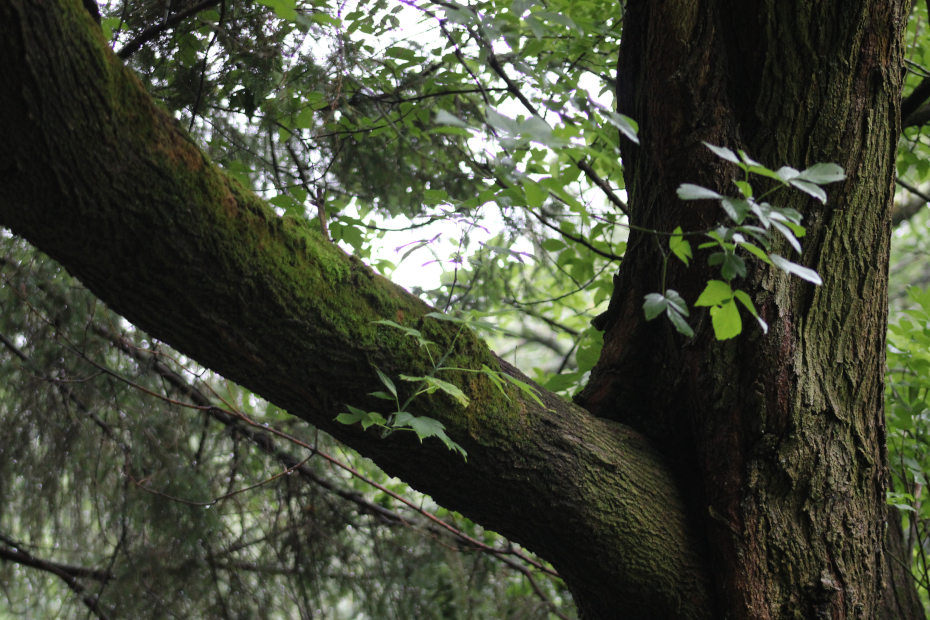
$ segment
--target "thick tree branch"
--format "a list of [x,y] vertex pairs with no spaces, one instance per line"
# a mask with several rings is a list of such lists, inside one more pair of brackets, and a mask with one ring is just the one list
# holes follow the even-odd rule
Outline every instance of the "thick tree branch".
[[365,395],[382,388],[372,365],[393,377],[426,374],[432,367],[417,343],[397,330],[372,322],[384,318],[421,330],[450,368],[476,370],[485,365],[519,377],[519,371],[499,362],[476,337],[452,324],[424,316],[433,309],[326,241],[306,221],[279,217],[265,203],[213,166],[174,121],[153,103],[141,84],[116,58],[78,0],[0,0],[0,80],[0,133],[8,147],[0,153],[0,223],[46,251],[112,307],[147,332],[341,440],[443,504],[520,543],[550,560],[572,589],[582,611],[589,618],[615,618],[621,608],[626,618],[707,618],[713,614],[707,576],[673,480],[656,452],[643,437],[620,425],[597,418],[551,394],[541,392],[543,406],[512,393],[501,395],[490,381],[470,372],[442,371],[441,377],[458,385],[472,401],[467,409],[441,394],[416,398],[410,412],[437,418],[470,455],[467,462],[435,440],[418,441],[400,432],[386,438],[332,421],[346,404],[389,413],[380,400]]

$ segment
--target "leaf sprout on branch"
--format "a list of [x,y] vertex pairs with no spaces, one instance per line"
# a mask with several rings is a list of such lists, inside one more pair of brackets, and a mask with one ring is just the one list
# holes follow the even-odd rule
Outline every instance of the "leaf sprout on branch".
[[349,425],[359,423],[365,431],[372,426],[382,429],[382,438],[396,431],[413,431],[420,440],[430,437],[437,437],[451,450],[458,452],[467,459],[467,452],[445,433],[445,427],[439,420],[426,416],[416,416],[407,410],[417,396],[441,391],[454,399],[463,409],[469,407],[470,399],[458,386],[435,376],[439,371],[450,371],[476,373],[486,376],[501,393],[509,400],[505,387],[506,383],[512,384],[541,407],[545,406],[532,386],[499,370],[493,370],[484,364],[479,370],[442,366],[452,352],[458,338],[465,329],[471,327],[496,331],[504,331],[496,325],[477,319],[478,312],[464,319],[450,316],[437,312],[429,312],[425,317],[461,324],[448,349],[439,360],[435,361],[429,347],[436,344],[425,338],[419,330],[401,325],[391,320],[380,320],[372,322],[403,331],[407,336],[415,338],[428,355],[432,369],[424,376],[398,375],[401,380],[417,384],[413,392],[401,403],[399,392],[393,380],[376,366],[373,367],[386,390],[371,392],[370,396],[393,402],[396,410],[386,416],[376,411],[365,411],[347,404],[348,413],[340,413],[334,420]]
[[[764,333],[768,324],[759,316],[748,293],[731,286],[736,277],[746,277],[746,261],[736,251],[741,248],[765,263],[817,285],[823,284],[817,271],[793,262],[771,251],[776,233],[785,239],[797,253],[802,252],[798,238],[805,236],[801,213],[791,208],[775,206],[763,200],[770,195],[787,187],[794,187],[825,203],[828,197],[821,186],[846,179],[842,167],[831,163],[818,163],[802,171],[786,166],[774,171],[753,160],[742,149],[736,153],[730,149],[704,144],[719,157],[736,165],[744,171],[744,179],[734,181],[741,197],[724,196],[713,190],[693,184],[682,184],[676,192],[681,200],[717,200],[733,225],[720,227],[705,233],[711,240],[700,245],[699,249],[717,248],[708,258],[708,265],[720,267],[722,280],[710,280],[694,305],[709,307],[715,335],[720,340],[732,338],[742,332],[742,323],[736,302],[740,302],[758,322]],[[650,293],[645,296],[644,311],[647,320],[652,320],[664,312],[677,330],[689,338],[694,332],[685,319],[689,316],[688,305],[676,291],[668,289],[663,293]],[[669,253],[659,244],[663,254],[662,287],[664,290],[668,258],[672,254],[687,265],[694,254],[681,227],[677,227],[669,238]],[[756,199],[750,180],[751,175],[758,175],[778,181],[777,185]]]

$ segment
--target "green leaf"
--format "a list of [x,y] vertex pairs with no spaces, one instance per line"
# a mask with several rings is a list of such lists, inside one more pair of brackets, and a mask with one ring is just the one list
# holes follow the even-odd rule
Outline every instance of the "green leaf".
[[732,338],[739,334],[742,330],[742,323],[740,318],[738,308],[732,299],[719,306],[712,307],[710,311],[712,322],[717,340],[724,340]]
[[650,293],[645,296],[644,310],[647,321],[651,321],[665,311],[668,305],[668,302],[664,296],[658,293]]
[[384,426],[387,421],[382,415],[376,412],[367,412],[366,417],[361,420],[361,424],[363,428],[363,430],[367,430],[372,425]]
[[603,116],[626,137],[634,143],[639,144],[638,131],[638,125],[630,118],[624,115],[606,110],[602,110]]
[[770,254],[770,258],[775,266],[788,273],[797,275],[799,277],[816,285],[822,285],[822,280],[817,272],[813,270],[794,263],[778,255]]
[[677,311],[679,313],[685,316],[689,316],[687,304],[681,296],[674,290],[670,289],[666,290],[665,297],[670,307]]
[[797,175],[796,179],[819,185],[832,183],[844,180],[846,176],[842,167],[836,164],[830,163],[818,163],[803,171]]
[[359,422],[365,415],[359,416],[354,414],[346,413],[340,413],[334,420],[343,424],[350,425]]
[[696,185],[686,183],[679,186],[677,193],[678,197],[683,200],[721,199],[723,196],[712,190]]
[[395,396],[389,393],[382,391],[377,391],[368,394],[377,398],[391,401],[395,400]]
[[715,280],[710,280],[694,305],[697,306],[711,306],[720,305],[730,300],[734,294],[730,285],[726,282]]
[[755,317],[763,331],[763,333],[767,333],[768,327],[767,323],[759,316],[749,296],[745,291],[738,290],[734,292],[735,298],[741,302],[751,314]]
[[550,376],[543,386],[547,390],[555,392],[561,392],[577,385],[584,373],[580,372],[570,372]]
[[819,186],[812,183],[795,179],[790,182],[791,185],[814,197],[824,203],[827,201],[827,195]]
[[427,384],[426,393],[432,393],[438,390],[446,393],[451,396],[464,407],[467,407],[470,401],[468,397],[455,385],[431,376],[415,376],[401,375],[400,378],[406,381],[410,381],[415,382],[422,381]]
[[545,406],[537,394],[536,390],[528,384],[506,373],[501,373],[501,376],[506,380],[513,384],[527,396],[536,402],[541,407],[545,408]]
[[741,164],[741,161],[731,149],[724,147],[718,147],[705,142],[702,143],[719,157],[736,164]]
[[801,253],[801,246],[792,231],[784,224],[773,220],[772,223],[773,227],[780,232],[788,241],[795,250],[796,252]]
[[395,385],[391,379],[380,370],[377,366],[373,366],[377,373],[379,378],[382,382],[388,389],[393,396],[397,399],[397,391]]
[[576,353],[576,361],[579,371],[583,373],[593,369],[600,357],[600,354],[603,347],[603,333],[593,328],[589,328],[586,332],[581,344]]
[[259,3],[273,10],[279,17],[288,21],[294,21],[298,17],[295,9],[296,5],[296,0],[259,0]]
[[766,253],[761,249],[757,246],[749,242],[744,241],[740,242],[740,246],[747,250],[761,260],[768,264],[771,264],[771,261]]
[[341,413],[334,419],[338,422],[349,425],[356,423],[367,417],[368,413],[347,404],[346,407],[349,411],[349,413]]
[[406,425],[414,430],[421,441],[425,438],[436,436],[440,433],[444,432],[445,426],[440,422],[432,418],[424,416],[411,417]]
[[540,245],[543,250],[550,252],[556,252],[564,249],[566,245],[562,240],[553,238],[549,238],[544,240]]
[[525,194],[528,206],[534,209],[540,208],[549,195],[549,191],[539,185],[536,182],[526,179],[523,184]]
[[502,381],[499,376],[501,372],[492,370],[484,364],[482,364],[481,373],[485,374],[505,397],[508,401],[510,398],[507,394]]
[[721,205],[728,216],[737,224],[741,224],[751,209],[749,202],[744,199],[739,199],[724,197],[721,201]]
[[753,195],[753,190],[751,186],[748,182],[742,181],[738,181],[734,180],[735,185],[736,185],[745,198],[751,198]]
[[796,178],[800,175],[799,171],[789,166],[782,166],[776,173],[782,181],[788,182]]
[[667,314],[673,325],[677,331],[688,337],[693,337],[694,333],[692,328],[687,323],[682,315],[671,306],[669,306],[667,310]]
[[464,128],[471,128],[468,124],[445,110],[440,109],[436,111],[435,120],[436,123],[442,125],[449,125]]
[[687,266],[689,263],[689,259],[693,257],[692,249],[689,242],[683,238],[681,226],[675,228],[669,242],[669,246],[674,255],[680,259]]

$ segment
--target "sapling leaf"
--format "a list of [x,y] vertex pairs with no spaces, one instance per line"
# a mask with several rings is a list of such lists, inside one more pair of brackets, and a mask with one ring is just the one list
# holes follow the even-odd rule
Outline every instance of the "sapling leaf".
[[667,289],[665,295],[665,297],[670,307],[677,311],[679,313],[685,316],[689,316],[689,312],[687,306],[687,304],[681,296],[675,291],[671,289]]
[[504,396],[509,400],[510,399],[505,390],[504,385],[499,376],[500,372],[495,372],[485,365],[482,365],[481,372],[486,375]]
[[394,397],[397,398],[397,392],[396,387],[392,380],[380,370],[377,366],[373,366],[375,369],[380,379]]
[[350,406],[347,406],[351,413],[341,413],[334,419],[338,422],[349,425],[356,423],[366,417],[366,412],[354,408]]
[[784,185],[785,181],[777,171],[773,171],[763,166],[749,166],[749,172],[770,178],[778,181]]
[[672,306],[668,306],[667,310],[667,314],[670,320],[677,331],[688,337],[693,337],[694,333],[692,328],[687,323],[682,315]]
[[467,452],[458,444],[450,439],[443,430],[438,431],[434,434],[438,438],[445,444],[448,449],[459,452],[467,462]]
[[768,326],[766,322],[758,314],[749,296],[745,291],[739,290],[734,292],[735,298],[741,302],[746,308],[757,320],[764,334],[767,334]]
[[724,197],[721,201],[721,205],[728,216],[737,224],[741,224],[750,210],[750,205],[746,200]]
[[424,315],[427,317],[433,318],[433,319],[451,322],[458,323],[465,323],[469,322],[463,319],[437,312],[431,312]]
[[734,182],[744,197],[749,198],[753,197],[753,190],[751,185],[747,182],[734,180]]
[[710,280],[694,305],[697,306],[710,306],[719,305],[729,300],[733,297],[733,290],[727,282],[716,280]]
[[741,242],[740,246],[748,251],[761,260],[768,264],[771,264],[771,261],[765,251],[752,243],[748,242]]
[[395,397],[388,393],[383,391],[377,391],[368,394],[377,398],[391,401],[395,400]]
[[638,126],[632,118],[607,110],[602,110],[603,116],[626,137],[635,143],[639,145],[638,130]]
[[832,183],[844,180],[846,176],[842,167],[833,163],[818,163],[799,173],[796,178],[800,180],[819,185]]
[[721,272],[724,278],[729,281],[738,276],[741,277],[746,277],[746,266],[743,258],[730,251],[725,253],[723,263],[721,268]]
[[800,171],[797,170],[789,166],[782,166],[776,173],[781,180],[788,182],[800,175]]
[[673,234],[669,240],[669,246],[671,251],[687,266],[689,263],[689,259],[693,257],[692,249],[689,242],[683,238],[681,226],[675,228]]
[[770,258],[775,266],[788,273],[794,274],[816,285],[822,285],[822,279],[816,271],[792,262],[776,254],[769,254]]
[[754,160],[743,150],[738,151],[740,157],[745,165],[754,168],[758,168],[763,169],[765,168],[761,163]]
[[679,186],[677,190],[677,194],[680,199],[685,200],[720,199],[724,197],[716,192],[707,188],[700,186],[686,183]]
[[396,412],[393,417],[392,426],[398,428],[406,427],[409,425],[409,421],[415,417],[411,413],[404,411]]
[[742,162],[732,150],[728,148],[715,146],[705,142],[702,143],[719,157],[736,164],[741,164]]
[[804,181],[795,179],[791,181],[791,185],[818,199],[824,204],[827,200],[827,195],[818,185]]
[[772,221],[773,227],[779,231],[796,251],[796,252],[801,253],[801,246],[792,231],[785,225],[776,221]]
[[470,401],[468,397],[455,385],[432,376],[413,376],[401,375],[400,378],[406,381],[418,382],[421,381],[428,383],[425,392],[430,393],[440,390],[450,395],[464,407],[467,407]]
[[718,340],[724,340],[732,338],[739,334],[742,329],[742,324],[738,309],[732,298],[721,305],[712,307],[710,310],[715,335]]
[[535,389],[528,384],[512,376],[505,373],[501,373],[502,377],[513,384],[527,396],[534,400],[538,404],[545,409],[545,406],[537,394]]
[[408,335],[416,337],[421,337],[421,332],[415,329],[406,327],[399,324],[393,321],[389,320],[377,320],[370,323],[377,324],[381,324],[393,327],[399,329],[403,331]]
[[367,430],[370,426],[374,425],[383,426],[387,420],[380,414],[376,412],[367,412],[366,417],[361,420],[361,424],[363,428],[363,430]]
[[425,438],[435,436],[439,433],[444,431],[445,427],[441,422],[432,418],[424,416],[412,417],[407,421],[406,425],[413,429],[421,441]]
[[649,293],[645,297],[644,309],[647,322],[648,321],[652,320],[664,312],[668,304],[666,297],[658,293]]

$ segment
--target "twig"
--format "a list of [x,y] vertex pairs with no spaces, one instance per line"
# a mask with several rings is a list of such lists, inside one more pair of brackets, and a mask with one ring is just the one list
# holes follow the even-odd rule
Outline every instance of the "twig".
[[177,13],[167,19],[144,30],[117,52],[117,56],[123,60],[127,59],[140,49],[144,45],[158,36],[165,31],[173,27],[189,17],[205,9],[209,8],[217,4],[222,0],[205,0],[199,3]]

